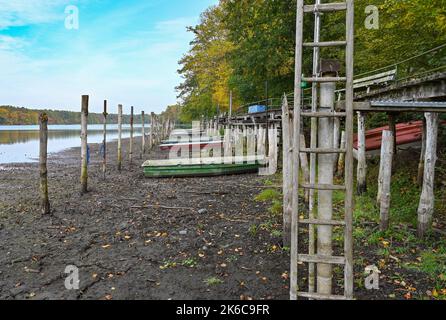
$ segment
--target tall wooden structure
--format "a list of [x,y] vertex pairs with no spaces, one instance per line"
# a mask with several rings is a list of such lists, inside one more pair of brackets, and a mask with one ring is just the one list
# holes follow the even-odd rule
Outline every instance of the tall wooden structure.
[[[297,0],[295,76],[292,158],[293,185],[292,202],[290,296],[293,301],[299,298],[340,300],[339,299],[353,299],[353,259],[352,236],[353,193],[353,126],[354,114],[353,109],[354,1],[350,0],[344,2],[322,4],[319,0],[313,5],[304,5],[304,0]],[[339,12],[346,11],[346,40],[340,41],[320,42],[321,13]],[[320,47],[339,47],[346,47],[345,76],[333,75],[329,73],[321,73],[319,51]],[[333,185],[333,177],[326,177],[326,172],[333,172],[333,165],[330,161],[337,154],[345,154],[345,185]],[[335,118],[345,118],[346,148],[342,149],[332,147],[333,139],[327,139],[326,135],[333,138],[333,124]],[[345,192],[345,213],[343,222],[331,219],[333,190]],[[300,189],[312,190],[312,202],[317,191],[318,203],[304,219],[300,218],[301,212],[299,194]],[[335,112],[334,107],[329,108],[331,101],[330,95],[337,83],[345,83],[345,112]],[[331,241],[332,229],[335,225],[345,228],[344,256],[334,256]],[[332,265],[344,265],[344,295],[334,295],[331,286]],[[310,43],[303,43],[303,29],[304,13],[312,13],[315,17],[315,40]],[[303,51],[305,47],[313,48],[314,74],[306,79],[302,74]],[[311,164],[310,184],[302,184],[299,173],[301,153],[310,154]],[[301,149],[301,130],[303,125],[302,118],[312,118],[311,148]],[[306,111],[302,101],[303,90],[301,86],[303,81],[313,83],[313,101],[311,111]],[[299,287],[299,278],[298,267],[299,263],[307,263],[309,267],[309,288],[306,292]],[[300,227],[307,225],[310,231],[309,248],[308,252],[302,253],[299,248]],[[331,170],[324,171],[327,165],[331,165]],[[315,229],[317,229],[317,245],[315,241]],[[320,92],[322,102],[317,101]],[[315,268],[317,272],[317,283],[315,279]]]

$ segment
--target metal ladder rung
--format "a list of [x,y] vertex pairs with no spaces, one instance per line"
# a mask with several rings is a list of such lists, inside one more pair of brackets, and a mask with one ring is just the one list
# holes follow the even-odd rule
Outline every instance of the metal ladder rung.
[[302,79],[305,82],[324,83],[335,82],[345,82],[347,81],[346,77],[307,77]]
[[314,293],[302,292],[298,292],[297,296],[299,297],[311,299],[316,300],[348,300],[348,298],[344,296],[336,295],[326,295]]
[[300,150],[301,153],[320,154],[329,154],[346,153],[346,149],[334,149],[336,148],[330,149],[325,149],[321,148],[317,149],[309,148],[304,148]]
[[346,46],[348,42],[344,41],[329,41],[327,42],[311,42],[303,43],[303,46],[306,47],[331,47],[342,46]]
[[348,115],[345,113],[341,113],[323,112],[304,112],[300,114],[302,117],[317,118],[338,118],[345,117]]
[[306,263],[327,264],[345,265],[345,258],[343,257],[334,256],[314,255],[298,255],[298,261]]
[[331,3],[312,5],[304,5],[304,12],[307,13],[325,12],[329,12],[342,11],[347,9],[347,4],[344,2],[341,2],[337,3]]
[[303,219],[298,221],[301,224],[316,225],[335,226],[344,226],[346,225],[344,221],[329,220],[311,219]]
[[305,189],[322,190],[334,190],[332,191],[338,190],[345,191],[347,187],[339,185],[320,184],[302,184],[301,187]]

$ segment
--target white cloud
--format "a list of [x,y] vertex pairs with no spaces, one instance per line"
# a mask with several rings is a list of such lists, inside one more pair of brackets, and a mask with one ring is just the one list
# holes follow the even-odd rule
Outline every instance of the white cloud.
[[34,24],[47,23],[65,19],[64,18],[64,11],[60,10],[61,6],[69,4],[69,0],[0,0],[0,29],[7,29],[11,27],[31,25]]

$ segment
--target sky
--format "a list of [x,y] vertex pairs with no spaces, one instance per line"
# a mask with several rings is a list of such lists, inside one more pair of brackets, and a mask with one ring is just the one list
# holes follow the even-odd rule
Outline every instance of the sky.
[[29,108],[80,111],[81,95],[90,95],[90,112],[102,112],[103,100],[108,99],[109,112],[116,113],[117,105],[123,103],[126,114],[132,105],[136,112],[162,112],[169,104],[175,104],[177,95],[175,88],[181,81],[181,77],[177,74],[178,62],[187,51],[193,36],[185,27],[199,23],[200,13],[210,6],[216,4],[217,0],[0,0],[0,105],[11,105]]

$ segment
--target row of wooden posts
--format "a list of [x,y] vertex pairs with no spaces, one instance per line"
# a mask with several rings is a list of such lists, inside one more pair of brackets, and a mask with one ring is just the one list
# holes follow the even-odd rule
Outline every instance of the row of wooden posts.
[[[40,178],[41,209],[43,214],[50,214],[50,205],[48,191],[47,151],[48,137],[48,114],[42,113],[39,118],[40,134],[40,152],[39,156]],[[88,133],[89,95],[82,96],[81,111],[81,175],[80,179],[81,185],[81,195],[88,192]],[[151,125],[148,137],[148,148],[150,150],[168,136],[174,127],[174,122],[170,119],[164,119],[154,113],[151,113],[150,120]],[[107,100],[104,101],[103,122],[102,173],[104,179],[106,178],[107,166],[107,118],[108,114],[107,107]],[[118,117],[117,170],[122,171],[123,160],[122,151],[122,135],[123,113],[123,107],[120,103],[118,106]],[[130,117],[130,137],[128,154],[130,164],[133,164],[134,144],[134,108],[132,105]],[[142,160],[146,151],[146,148],[145,111],[141,112],[141,144],[140,157]]]
[[261,175],[272,175],[276,173],[278,168],[279,148],[279,122],[271,122],[267,124],[243,123],[230,123],[222,127],[215,121],[210,121],[204,125],[204,133],[210,137],[221,135],[220,129],[224,129],[223,147],[221,151],[221,155],[228,160],[235,156],[258,156],[258,160],[263,156],[268,163],[267,170],[261,170]]

